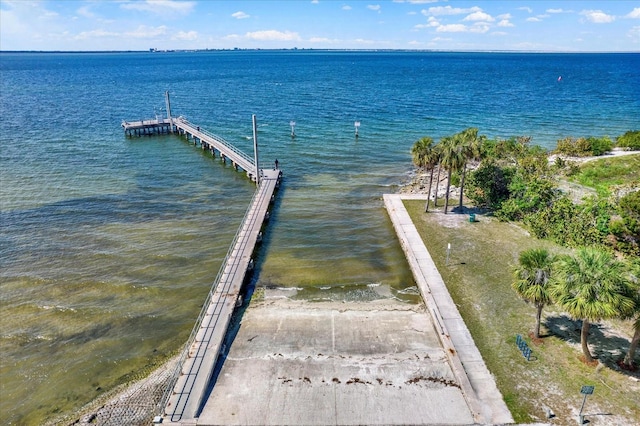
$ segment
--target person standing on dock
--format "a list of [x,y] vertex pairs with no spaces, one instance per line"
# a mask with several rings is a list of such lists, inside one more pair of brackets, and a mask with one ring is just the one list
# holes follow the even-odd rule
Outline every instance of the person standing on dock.
[[278,159],[275,159],[275,168],[273,169],[277,170],[279,165],[279,163]]

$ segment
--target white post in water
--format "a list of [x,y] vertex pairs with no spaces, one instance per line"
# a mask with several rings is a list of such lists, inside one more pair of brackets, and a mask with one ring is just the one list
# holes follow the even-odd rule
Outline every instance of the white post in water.
[[358,130],[361,124],[360,121],[356,121],[354,124],[355,130],[355,136],[357,139],[359,135],[358,134]]
[[167,113],[167,117],[169,120],[170,128],[172,134],[173,132],[173,124],[171,114],[170,100],[169,95],[169,91],[166,91],[165,94],[166,107]]
[[259,160],[258,150],[257,131],[257,127],[256,114],[252,115],[253,131],[254,153],[256,184],[259,185],[261,179],[260,175]]

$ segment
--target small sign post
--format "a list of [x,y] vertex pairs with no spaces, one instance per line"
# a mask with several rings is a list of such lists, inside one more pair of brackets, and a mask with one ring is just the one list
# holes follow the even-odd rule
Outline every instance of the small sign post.
[[583,409],[586,401],[587,396],[593,394],[594,388],[594,386],[582,386],[581,389],[580,393],[584,395],[583,401],[580,409],[578,419],[578,424],[583,426],[584,422],[584,418],[582,414]]
[[446,254],[446,259],[445,264],[448,265],[449,259],[451,248],[451,244],[449,243],[448,242]]

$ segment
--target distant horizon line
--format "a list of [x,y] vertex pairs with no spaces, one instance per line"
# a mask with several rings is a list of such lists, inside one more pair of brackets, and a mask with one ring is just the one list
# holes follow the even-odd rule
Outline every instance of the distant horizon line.
[[61,53],[177,53],[200,52],[221,52],[225,51],[229,52],[266,51],[283,51],[292,52],[303,51],[336,52],[389,52],[444,53],[524,53],[537,54],[541,53],[564,54],[638,54],[640,51],[628,51],[624,50],[620,51],[573,51],[551,50],[529,50],[495,49],[463,50],[437,49],[391,49],[387,48],[383,49],[341,48],[295,48],[216,48],[194,49],[164,49],[150,48],[146,50],[39,50],[4,50],[0,49],[0,53],[48,53],[52,54]]

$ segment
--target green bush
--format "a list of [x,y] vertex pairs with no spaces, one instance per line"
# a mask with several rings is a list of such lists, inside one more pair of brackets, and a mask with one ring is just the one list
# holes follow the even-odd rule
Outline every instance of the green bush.
[[590,150],[593,156],[600,156],[606,153],[611,151],[613,147],[613,143],[610,138],[606,137],[599,138],[591,137],[587,138],[587,141],[590,147]]
[[615,237],[615,248],[626,254],[631,255],[640,256],[640,191],[636,191],[626,195],[620,199],[618,206],[618,210],[620,218],[613,219],[609,225],[610,231]]
[[633,150],[640,150],[640,130],[633,131],[628,131],[623,135],[617,138],[616,145],[623,148],[629,148]]
[[545,209],[557,198],[559,193],[555,184],[550,180],[538,175],[523,175],[519,169],[509,185],[510,198],[503,203],[495,213],[500,220],[521,220],[526,216],[541,209]]
[[572,247],[598,245],[602,246],[607,244],[607,237],[610,232],[609,227],[611,220],[611,212],[613,208],[605,199],[597,198],[589,198],[581,205],[574,204],[568,197],[563,196],[556,199],[550,206],[528,214],[523,221],[537,238],[548,238],[561,245]]
[[613,146],[613,142],[607,137],[598,138],[594,137],[585,138],[583,137],[576,139],[569,137],[557,141],[556,152],[564,155],[577,157],[592,156],[599,156],[611,150]]
[[465,184],[465,195],[474,202],[476,206],[493,210],[498,209],[503,201],[508,199],[510,192],[508,188],[515,171],[514,167],[501,167],[492,162],[487,163],[483,163],[467,177]]

